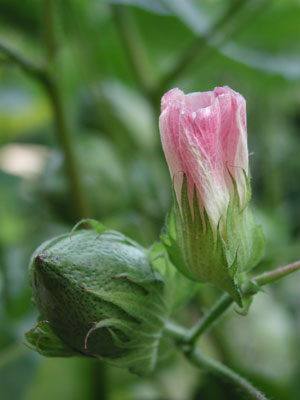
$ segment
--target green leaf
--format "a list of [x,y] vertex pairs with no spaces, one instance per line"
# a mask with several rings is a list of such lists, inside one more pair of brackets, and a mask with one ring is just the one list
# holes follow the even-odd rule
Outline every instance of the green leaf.
[[191,0],[150,0],[106,0],[106,2],[113,4],[118,4],[136,6],[145,10],[152,12],[156,14],[165,15],[169,15],[174,16],[180,19],[185,25],[198,34],[203,34],[209,29],[210,25],[210,18],[204,10],[198,3],[197,5]]

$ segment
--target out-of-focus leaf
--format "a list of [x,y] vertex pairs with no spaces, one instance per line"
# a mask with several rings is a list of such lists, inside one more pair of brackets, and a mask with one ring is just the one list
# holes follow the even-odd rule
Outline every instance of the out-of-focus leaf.
[[28,32],[35,34],[39,31],[39,5],[37,1],[33,0],[23,0],[21,8],[19,5],[19,0],[1,0],[0,7],[0,17],[1,23],[12,25],[14,26],[14,29],[24,29]]
[[[83,181],[84,188],[86,195],[94,216],[101,218],[105,215],[114,212],[119,209],[125,208],[128,201],[128,195],[125,175],[119,158],[114,148],[109,141],[89,134],[79,142],[77,142],[77,154]],[[39,182],[39,186],[35,189],[41,201],[47,201],[55,211],[65,219],[68,218],[73,221],[72,216],[72,206],[69,202],[67,183],[63,165],[63,158],[60,152],[53,152],[50,156],[49,160]]]
[[177,16],[181,21],[185,23],[188,27],[198,34],[204,34],[209,28],[211,24],[210,17],[199,4],[196,5],[194,1],[190,0],[184,0],[186,1],[178,0],[161,0],[171,15]]
[[[36,357],[34,357],[26,351],[25,351],[19,355],[21,356],[16,355],[14,360],[6,364],[0,371],[0,398],[4,400],[23,400],[24,392],[26,392],[28,386],[31,381],[34,377],[36,370],[37,363],[36,361]],[[12,355],[7,353],[15,350],[14,349],[2,349],[0,356],[0,358],[4,358]]]
[[166,8],[161,0],[150,0],[152,1],[146,0],[104,0],[108,3],[114,4],[131,5],[136,6],[151,12],[159,14],[169,14],[168,9]]
[[[226,348],[230,349],[233,360],[245,370],[250,371],[255,375],[262,375],[283,383],[290,377],[297,367],[297,354],[295,354],[294,348],[297,337],[294,330],[294,326],[290,315],[282,304],[277,301],[275,297],[264,293],[258,293],[255,297],[249,313],[246,317],[242,317],[235,313],[231,313],[223,322],[219,329],[224,336]],[[258,340],[253,341],[254,335]]]
[[297,55],[282,55],[284,54],[275,55],[242,46],[232,42],[230,42],[223,46],[222,46],[220,50],[222,54],[234,60],[249,66],[271,74],[277,74],[289,80],[296,80],[300,78],[300,57]]
[[16,137],[22,135],[30,133],[43,127],[48,124],[51,118],[51,112],[48,101],[43,93],[37,90],[32,86],[25,86],[6,83],[2,83],[0,87],[0,124],[1,128],[0,137],[0,143]]
[[155,118],[153,110],[150,105],[145,99],[144,97],[129,87],[118,81],[106,81],[102,88],[103,94],[112,106],[115,117],[119,119],[127,128],[129,134],[131,134],[134,141],[140,149],[146,149],[153,148],[153,146],[157,141],[158,136]]
[[194,1],[190,0],[121,0],[105,0],[109,3],[116,4],[131,5],[136,6],[151,12],[158,14],[175,16],[179,18],[183,23],[198,34],[202,34],[207,31],[207,30],[210,25],[210,21],[208,17],[200,5],[196,5]]
[[73,400],[90,399],[92,395],[92,365],[95,361],[86,360],[78,358],[66,359],[55,358],[53,359],[43,359],[37,374],[31,382],[30,386],[22,399],[25,400],[35,400],[39,399],[48,400],[58,399]]

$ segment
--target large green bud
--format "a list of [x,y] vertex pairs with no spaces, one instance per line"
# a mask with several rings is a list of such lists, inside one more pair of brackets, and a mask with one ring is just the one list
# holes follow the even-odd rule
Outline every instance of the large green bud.
[[158,346],[166,312],[163,289],[163,280],[151,269],[148,252],[136,243],[117,232],[105,230],[98,225],[97,230],[77,232],[60,236],[45,243],[36,250],[31,260],[30,273],[33,296],[41,315],[41,322],[26,334],[27,341],[37,351],[46,356],[66,356],[79,355],[103,359],[117,366],[125,367],[138,374],[147,374],[151,372],[156,362]]

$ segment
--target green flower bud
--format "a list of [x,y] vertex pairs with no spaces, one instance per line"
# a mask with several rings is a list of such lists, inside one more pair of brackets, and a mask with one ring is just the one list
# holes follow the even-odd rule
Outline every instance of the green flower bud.
[[27,341],[37,351],[46,356],[64,356],[79,355],[103,359],[119,367],[125,367],[138,374],[147,374],[151,372],[156,362],[158,346],[166,312],[162,279],[151,269],[148,252],[137,244],[118,232],[102,230],[102,234],[95,231],[79,231],[71,235],[62,235],[43,244],[32,256],[30,272],[33,296],[41,315],[42,322],[26,334]]

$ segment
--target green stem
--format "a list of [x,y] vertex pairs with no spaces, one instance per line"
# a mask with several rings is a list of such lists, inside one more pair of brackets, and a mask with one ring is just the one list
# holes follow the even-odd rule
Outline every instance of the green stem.
[[2,52],[7,58],[7,60],[9,60],[18,65],[27,73],[31,75],[36,78],[40,79],[41,77],[42,72],[42,68],[34,63],[30,60],[27,59],[21,55],[9,46],[1,39],[0,40],[0,52]]
[[81,182],[79,168],[75,155],[71,132],[69,128],[65,110],[59,88],[56,82],[49,72],[45,71],[43,75],[43,79],[41,80],[47,92],[52,106],[55,122],[55,130],[60,145],[63,151],[65,158],[65,164],[66,172],[69,182],[71,195],[71,199],[74,204],[76,217],[77,220],[83,219],[90,216],[88,210]]
[[55,57],[57,48],[56,39],[54,32],[54,23],[55,13],[54,0],[43,0],[43,19],[44,41],[45,47],[46,57],[49,63],[53,61]]
[[[65,164],[66,172],[69,182],[71,197],[71,204],[73,203],[75,207],[75,211],[76,219],[82,219],[90,216],[88,210],[84,192],[81,181],[79,167],[76,159],[74,145],[73,147],[72,136],[59,87],[56,80],[51,72],[51,64],[49,68],[44,70],[41,81],[44,85],[49,97],[52,106],[55,122],[55,131],[65,157]],[[44,43],[49,64],[54,61],[56,50],[56,39],[54,21],[54,15],[55,11],[54,4],[54,0],[44,0],[43,4],[44,6]]]
[[188,360],[196,366],[200,368],[203,368],[211,373],[216,375],[230,382],[238,389],[246,395],[247,395],[249,399],[258,400],[267,400],[267,398],[249,382],[238,374],[223,364],[204,355],[197,349],[193,349],[192,351],[184,351],[185,354]]
[[194,346],[198,338],[215,324],[224,314],[231,306],[233,304],[233,300],[228,294],[224,294],[217,302],[207,314],[194,326],[189,334],[185,337],[185,342],[190,344],[190,345]]
[[[187,344],[194,347],[198,338],[206,332],[221,318],[234,302],[230,295],[224,294],[202,319],[188,332],[186,329],[179,326],[172,322],[168,322],[165,328],[166,333],[170,336],[177,342],[181,344]],[[260,287],[282,278],[300,269],[300,260],[295,262],[264,273],[252,278],[245,282],[245,286],[246,290],[244,295],[254,295],[258,291]],[[251,292],[247,292],[247,282],[254,282],[257,286],[257,288],[251,284]]]
[[138,32],[131,14],[127,7],[123,6],[117,6],[112,6],[112,7],[117,27],[126,52],[127,56],[139,85],[144,93],[150,100],[153,104],[153,93],[154,83],[151,70],[142,41],[141,41],[139,32]]
[[91,364],[92,388],[93,386],[91,400],[105,400],[109,398],[109,389],[108,370],[107,366],[104,361],[97,360],[93,360],[92,359]]
[[251,281],[254,281],[257,285],[262,286],[268,284],[299,270],[300,268],[300,260],[293,263],[278,268],[270,271],[268,271],[251,279]]
[[187,334],[188,330],[181,326],[171,321],[167,321],[164,328],[165,333],[170,337],[180,344],[184,343],[185,339],[187,336]]
[[[53,111],[56,129],[55,130],[60,145],[65,157],[65,162],[66,174],[68,178],[70,187],[70,202],[74,204],[75,208],[75,215],[76,219],[82,219],[90,216],[81,183],[79,167],[76,159],[72,141],[72,137],[67,118],[61,94],[56,81],[48,69],[42,68],[24,57],[12,49],[0,40],[0,51],[16,64],[20,66],[25,72],[29,74],[41,83],[44,87],[48,95]],[[45,46],[50,46],[50,41],[45,43]],[[47,52],[52,54],[53,50],[52,48]],[[52,36],[54,37],[53,27],[52,25]]]

